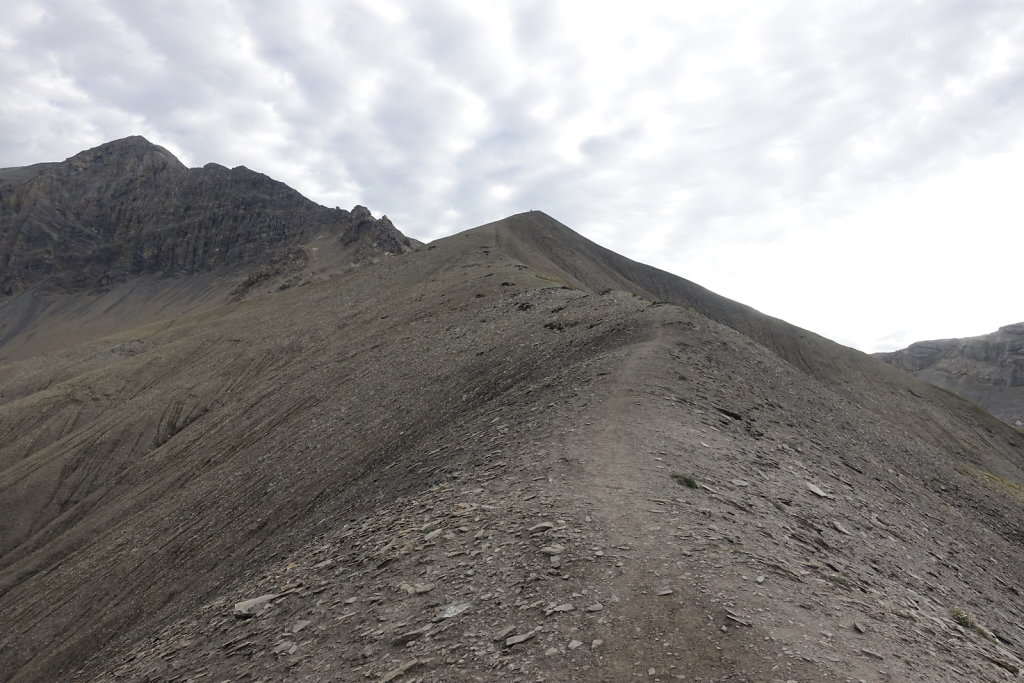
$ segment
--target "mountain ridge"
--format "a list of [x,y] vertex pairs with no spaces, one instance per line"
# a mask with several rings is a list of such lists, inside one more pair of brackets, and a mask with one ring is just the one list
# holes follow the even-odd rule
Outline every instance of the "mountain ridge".
[[279,181],[241,166],[231,169],[215,164],[189,170],[168,151],[136,135],[80,152],[65,161],[20,168],[0,169],[0,264],[5,265],[0,280],[0,293],[11,295],[34,286],[56,293],[104,288],[142,274],[176,275],[251,265],[277,255],[323,232],[338,236],[357,260],[383,253],[401,253],[412,245],[385,216],[375,220],[363,206],[350,211],[319,206]]
[[[503,234],[510,252],[522,258],[541,273],[548,272],[595,292],[618,288],[654,300],[692,308],[707,317],[736,331],[762,345],[796,368],[826,383],[834,390],[877,412],[878,419],[891,418],[878,402],[858,391],[859,384],[867,377],[877,378],[884,382],[889,393],[902,399],[902,419],[914,420],[914,429],[938,445],[949,437],[934,416],[913,406],[923,398],[959,412],[964,408],[960,401],[950,401],[946,393],[926,384],[907,384],[903,373],[885,364],[880,365],[870,356],[724,297],[686,279],[629,259],[590,241],[542,212],[532,210],[475,229],[493,232],[501,244]],[[532,249],[517,251],[515,240],[525,235],[536,243]],[[982,466],[995,468],[1001,474],[1006,474],[996,462],[979,462]],[[586,255],[580,264],[572,262],[577,254]],[[568,236],[571,246],[557,236]]]
[[623,680],[637,676],[666,679],[1000,681],[1021,671],[1024,647],[1021,551],[1024,520],[1024,436],[972,405],[893,367],[596,245],[542,212],[527,212],[298,285],[232,297],[209,271],[173,278],[135,277],[123,286],[155,287],[151,298],[74,293],[50,313],[61,321],[91,297],[85,313],[158,300],[168,283],[184,288],[171,301],[217,295],[191,311],[167,306],[100,333],[67,335],[67,323],[40,326],[15,358],[0,341],[0,621],[0,676],[14,681],[207,679],[360,680]]
[[87,149],[64,161],[0,169],[0,359],[15,359],[43,351],[65,337],[81,340],[213,306],[233,298],[245,298],[322,279],[336,273],[415,248],[419,243],[404,236],[385,215],[378,219],[360,204],[350,211],[319,206],[286,185],[242,166],[232,169],[213,163],[189,170],[168,151],[137,135]]
[[1024,426],[1024,322],[1001,326],[996,332],[972,337],[921,341],[895,352],[875,353],[875,357],[911,373],[928,382],[958,395],[976,404],[1005,422],[1018,426]]

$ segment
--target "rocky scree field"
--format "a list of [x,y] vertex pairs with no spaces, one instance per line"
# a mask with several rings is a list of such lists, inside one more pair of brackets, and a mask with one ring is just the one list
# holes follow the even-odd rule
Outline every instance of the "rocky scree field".
[[494,680],[1001,681],[1020,676],[1022,649],[1021,542],[1024,436],[966,402],[879,361],[602,249],[540,212],[530,212],[295,286],[211,301],[190,313],[67,342],[0,364],[0,619],[0,673],[12,680]]

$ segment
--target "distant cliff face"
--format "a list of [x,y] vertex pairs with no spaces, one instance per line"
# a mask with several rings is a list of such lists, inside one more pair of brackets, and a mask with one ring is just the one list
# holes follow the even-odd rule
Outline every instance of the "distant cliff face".
[[996,333],[971,338],[922,341],[895,352],[874,354],[883,360],[904,369],[933,384],[958,394],[975,403],[999,418],[1018,426],[1024,425],[1024,322],[1001,327]]
[[0,170],[0,296],[38,285],[45,291],[69,291],[100,288],[142,273],[175,275],[249,264],[283,255],[289,247],[322,233],[333,234],[359,258],[406,251],[411,243],[386,218],[374,219],[363,206],[350,211],[319,206],[282,183],[243,167],[230,169],[214,164],[190,170],[165,149],[135,135],[82,152],[63,162]]

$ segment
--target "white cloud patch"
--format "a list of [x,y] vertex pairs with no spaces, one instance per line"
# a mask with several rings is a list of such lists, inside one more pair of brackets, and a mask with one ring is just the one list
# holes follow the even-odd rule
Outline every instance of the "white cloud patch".
[[654,264],[865,351],[890,348],[924,337],[979,333],[1023,318],[1014,300],[1009,255],[1023,247],[1013,177],[1021,177],[1024,15],[999,0],[934,0],[916,3],[759,1],[594,3],[571,0],[271,2],[244,1],[12,0],[0,28],[0,166],[59,159],[104,141],[140,132],[196,166],[211,161],[259,169],[327,205],[366,204],[416,238],[430,239],[523,210],[540,209],[627,256]]

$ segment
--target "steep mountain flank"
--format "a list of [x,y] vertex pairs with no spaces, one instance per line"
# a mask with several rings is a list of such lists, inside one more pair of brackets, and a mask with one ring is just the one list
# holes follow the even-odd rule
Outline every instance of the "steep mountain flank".
[[[899,410],[898,422],[910,425],[915,433],[940,446],[954,449],[960,455],[1001,475],[1016,477],[1015,470],[1004,470],[1001,459],[991,460],[954,439],[943,425],[945,411],[951,411],[966,417],[970,407],[927,385],[907,382],[904,373],[878,363],[875,359],[712,292],[692,282],[629,259],[589,241],[542,212],[533,211],[477,228],[494,235],[496,242],[538,271],[557,281],[595,292],[620,289],[657,301],[668,302],[693,309],[710,319],[725,325],[766,347],[791,365],[874,413],[876,419],[889,420],[893,409]],[[886,394],[886,401],[878,401],[880,389]]]
[[913,373],[923,380],[964,397],[1006,422],[1024,427],[1024,322],[1002,327],[994,333],[969,338],[923,341],[894,352],[874,354],[879,359]]
[[1020,563],[1024,517],[1024,436],[976,408],[895,368],[708,292],[696,285],[605,251],[542,213],[531,211],[326,280],[216,307],[0,365],[0,621],[0,677],[16,680],[523,680],[1000,681],[1019,672],[1024,651],[1024,570]]
[[374,220],[363,206],[350,211],[319,206],[282,183],[243,167],[230,169],[211,163],[202,168],[188,169],[166,150],[135,135],[82,152],[65,161],[20,168],[0,169],[0,294],[10,295],[35,285],[47,292],[90,290],[109,286],[141,274],[175,275],[248,265],[279,257],[288,249],[325,231],[338,236],[343,244],[381,253],[402,253],[411,243],[385,218]]

